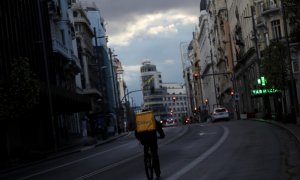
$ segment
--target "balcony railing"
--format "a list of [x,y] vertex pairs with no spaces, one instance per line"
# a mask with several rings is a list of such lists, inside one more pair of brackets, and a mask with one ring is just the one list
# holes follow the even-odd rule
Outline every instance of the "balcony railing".
[[68,49],[65,45],[56,39],[54,39],[52,40],[53,44],[53,52],[59,53],[60,54],[65,57],[65,58],[70,60],[72,63],[70,64],[74,64],[76,67],[75,66],[76,72],[79,72],[80,70],[80,60],[75,55],[72,49]]
[[71,56],[67,47],[65,47],[65,45],[58,40],[57,39],[53,39],[52,41],[53,45],[53,52],[57,52],[61,54],[66,57],[66,58],[71,59]]
[[280,11],[281,6],[279,4],[273,3],[265,3],[263,6],[262,16],[263,15],[264,15],[278,11]]

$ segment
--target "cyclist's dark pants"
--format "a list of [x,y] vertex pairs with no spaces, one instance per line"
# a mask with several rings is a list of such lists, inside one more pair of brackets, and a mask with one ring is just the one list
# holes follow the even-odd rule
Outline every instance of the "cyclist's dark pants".
[[158,153],[158,147],[157,142],[150,142],[152,143],[148,143],[144,145],[144,154],[146,154],[147,148],[149,145],[150,147],[153,158],[153,167],[156,175],[159,176],[161,172],[160,169],[160,165]]

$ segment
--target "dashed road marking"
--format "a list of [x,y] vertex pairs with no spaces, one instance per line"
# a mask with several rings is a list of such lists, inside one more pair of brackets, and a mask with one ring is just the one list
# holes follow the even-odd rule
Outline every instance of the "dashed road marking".
[[211,147],[205,152],[202,154],[189,164],[168,178],[166,179],[168,180],[172,180],[180,178],[183,175],[193,168],[198,164],[205,159],[210,155],[222,145],[222,144],[227,138],[229,134],[229,132],[228,128],[222,126],[224,130],[224,133],[220,139]]

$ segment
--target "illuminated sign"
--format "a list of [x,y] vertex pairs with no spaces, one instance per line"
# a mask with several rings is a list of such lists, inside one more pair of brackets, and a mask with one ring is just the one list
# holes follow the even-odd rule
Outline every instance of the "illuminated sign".
[[254,95],[259,95],[268,94],[272,94],[281,92],[281,91],[277,89],[272,88],[270,89],[255,89],[251,90],[251,94]]

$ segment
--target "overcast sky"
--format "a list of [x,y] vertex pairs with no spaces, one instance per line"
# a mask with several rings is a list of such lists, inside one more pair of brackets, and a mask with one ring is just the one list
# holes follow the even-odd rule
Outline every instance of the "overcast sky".
[[[198,24],[198,19],[200,12],[199,8],[200,0],[83,0],[81,1],[95,2],[102,15],[106,22],[106,28],[109,42],[108,46],[113,49],[118,58],[123,64],[125,81],[130,92],[131,91],[141,89],[140,70],[141,62],[147,59],[157,66],[157,70],[161,72],[163,82],[167,82],[184,83],[182,72],[182,68],[180,48],[180,43],[189,42],[192,40],[192,33]],[[142,94],[140,92],[129,94],[133,101],[134,105],[139,106],[143,102],[142,98]]]

